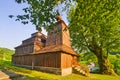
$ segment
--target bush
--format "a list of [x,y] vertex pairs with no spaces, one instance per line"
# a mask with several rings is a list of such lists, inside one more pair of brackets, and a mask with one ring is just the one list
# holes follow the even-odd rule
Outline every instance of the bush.
[[113,67],[115,72],[119,75],[120,75],[120,63],[119,54],[115,54],[117,55],[109,55],[109,59]]
[[120,75],[120,59],[117,59],[114,63],[114,69],[117,74]]

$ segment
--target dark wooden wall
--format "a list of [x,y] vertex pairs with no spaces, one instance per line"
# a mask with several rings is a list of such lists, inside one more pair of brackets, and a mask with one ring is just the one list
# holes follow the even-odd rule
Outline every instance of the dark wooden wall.
[[12,59],[12,63],[18,65],[26,65],[31,66],[32,64],[32,55],[25,55],[23,56],[13,56]]
[[26,55],[18,56],[20,55],[16,56],[13,56],[12,62],[14,63],[12,64],[23,65],[31,66],[34,65],[35,66],[48,67],[60,68],[61,67],[60,63],[61,65],[61,59],[60,61],[61,57],[61,55],[58,51],[57,53],[52,53],[40,54],[30,55]]
[[36,66],[40,67],[38,66],[42,67],[46,67],[61,68],[62,69],[71,67],[76,64],[77,60],[76,62],[76,57],[69,54],[64,53],[60,52],[56,52],[54,53],[50,53],[36,54],[29,55],[17,56],[13,56],[13,62],[12,60],[13,64],[21,65],[32,66],[32,65]]
[[15,53],[16,54],[25,54],[32,53],[34,49],[34,45],[32,44],[28,45],[23,46],[25,47],[21,46],[16,48]]
[[34,55],[34,64],[35,66],[48,67],[60,68],[60,64],[61,60],[60,62],[61,57],[60,59],[60,53],[58,52],[56,53],[52,53],[40,54]]

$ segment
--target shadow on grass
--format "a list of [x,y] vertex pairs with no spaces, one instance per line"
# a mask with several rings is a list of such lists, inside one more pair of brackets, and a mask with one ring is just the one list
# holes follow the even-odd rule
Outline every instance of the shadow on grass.
[[0,60],[0,70],[9,75],[9,74],[14,75],[12,74],[17,75],[15,77],[11,77],[12,79],[13,80],[57,80],[59,79],[54,79],[54,77],[52,78],[51,76],[55,76],[52,74],[49,75],[47,72],[47,74],[43,72],[41,73],[42,72],[37,72],[33,70],[28,69],[19,67],[12,65],[11,61],[8,61]]
[[11,64],[11,61],[8,61],[0,60],[0,70],[9,71],[13,71],[26,73],[30,73],[31,71],[24,68],[20,68],[15,66]]
[[6,71],[7,70],[2,70],[2,73],[5,73],[3,74],[9,76],[9,79],[13,79],[11,80],[17,79],[18,80],[18,78],[22,80],[25,78],[23,75],[12,72]]

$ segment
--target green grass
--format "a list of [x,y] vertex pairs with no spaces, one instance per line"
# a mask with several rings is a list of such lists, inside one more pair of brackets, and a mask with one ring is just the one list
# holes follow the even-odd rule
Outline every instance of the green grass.
[[86,77],[78,74],[74,74],[74,73],[68,76],[63,76],[65,77],[58,75],[56,75],[48,73],[38,71],[34,70],[32,70],[24,68],[17,67],[12,65],[11,62],[11,61],[0,60],[0,70],[5,70],[10,72],[14,72],[14,73],[23,75],[27,77],[27,78],[23,80],[120,80],[120,76],[111,76],[107,75],[95,74],[90,74],[90,77]]

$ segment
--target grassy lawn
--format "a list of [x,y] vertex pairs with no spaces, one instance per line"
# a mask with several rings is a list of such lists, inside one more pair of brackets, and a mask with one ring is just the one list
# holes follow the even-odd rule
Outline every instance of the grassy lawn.
[[[16,73],[16,74],[20,74],[24,76],[25,76],[27,77],[23,80],[120,80],[120,76],[111,76],[107,75],[95,74],[90,74],[90,76],[88,77],[83,76],[78,74],[74,74],[74,73],[68,76],[63,76],[65,77],[61,76],[52,74],[38,71],[28,69],[24,68],[17,67],[12,65],[11,62],[12,61],[8,61],[0,60],[0,70],[3,70]],[[17,80],[16,78],[15,80]]]

